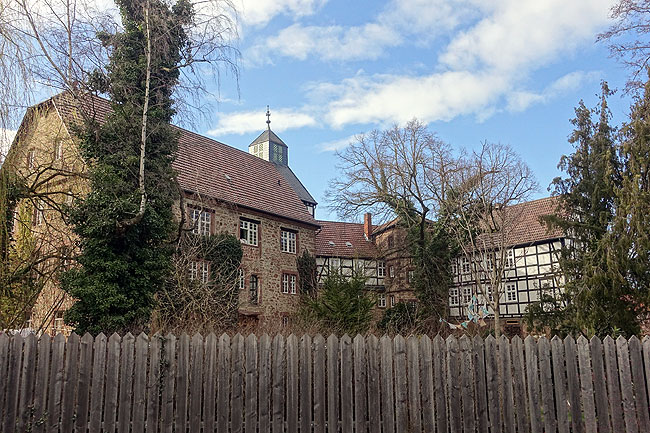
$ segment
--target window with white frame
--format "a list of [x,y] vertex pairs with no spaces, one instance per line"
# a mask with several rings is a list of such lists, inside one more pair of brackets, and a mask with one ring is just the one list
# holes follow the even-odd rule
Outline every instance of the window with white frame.
[[211,234],[211,212],[208,210],[204,210],[196,208],[190,208],[190,217],[192,225],[192,233],[196,234],[207,235]]
[[330,270],[337,273],[340,267],[340,259],[338,258],[330,258]]
[[392,295],[390,297],[390,306],[391,308],[395,306],[396,302],[395,301],[395,297],[396,296]]
[[383,261],[378,261],[377,268],[377,276],[380,277],[385,277],[386,273],[386,263]]
[[462,272],[463,274],[467,274],[470,273],[470,263],[468,258],[466,257],[462,257]]
[[391,265],[389,268],[389,274],[390,278],[394,278],[395,276],[395,271],[394,266]]
[[459,304],[459,289],[457,288],[451,288],[449,291],[449,304],[453,306],[455,306]]
[[189,274],[189,279],[193,281],[197,279],[198,278],[199,268],[199,263],[194,261],[190,263]]
[[35,204],[33,212],[32,221],[33,225],[36,226],[40,226],[44,221],[44,216],[43,203],[39,201]]
[[210,269],[210,265],[209,262],[203,261],[201,263],[201,281],[204,285],[205,284],[209,282]]
[[289,317],[285,315],[286,316],[282,316],[282,327],[286,327],[289,326]]
[[508,250],[506,253],[506,268],[513,268],[515,264],[514,254],[514,250]]
[[34,150],[30,150],[27,154],[27,165],[29,169],[31,169],[35,167],[35,152]]
[[294,254],[296,253],[296,238],[297,236],[295,232],[285,230],[281,230],[281,251]]
[[495,257],[493,253],[487,253],[486,256],[486,270],[491,271],[494,269],[494,263]]
[[415,273],[414,275],[414,270],[409,270],[407,275],[408,283],[413,283],[414,281]]
[[240,238],[241,242],[248,245],[257,246],[258,244],[258,223],[252,221],[241,219],[240,222]]
[[494,300],[493,294],[493,290],[491,286],[487,286],[486,285],[485,290],[487,294],[487,299],[489,302],[493,302]]
[[297,280],[296,275],[292,274],[283,274],[282,279],[282,293],[289,294],[297,294]]
[[385,308],[386,306],[386,297],[385,293],[379,293],[378,296],[378,307],[381,308]]
[[253,154],[258,157],[261,158],[265,157],[264,156],[264,144],[255,144],[253,147]]
[[243,269],[241,267],[239,270],[239,288],[240,290],[244,290],[245,288],[245,274]]
[[458,267],[456,259],[452,259],[451,264],[451,270],[452,276],[455,276],[458,272]]
[[62,141],[58,140],[55,142],[54,149],[54,159],[57,160],[61,160],[63,157],[63,145]]
[[471,287],[463,287],[463,296],[462,303],[465,304],[469,304],[471,300],[472,296],[472,291]]
[[511,302],[516,302],[517,300],[517,288],[516,283],[509,283],[507,284],[506,285],[506,291],[505,289],[506,295],[506,301]]

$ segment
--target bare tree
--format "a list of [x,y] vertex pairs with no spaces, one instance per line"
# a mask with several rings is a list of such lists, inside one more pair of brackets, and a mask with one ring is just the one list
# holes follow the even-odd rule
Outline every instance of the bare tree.
[[646,81],[647,70],[650,65],[650,0],[619,0],[611,7],[610,16],[615,23],[606,31],[597,35],[597,40],[608,43],[611,55],[622,62],[631,69],[631,75],[626,86],[628,91],[635,91],[641,89]]
[[501,332],[500,317],[500,305],[505,290],[504,279],[515,258],[509,250],[516,238],[522,214],[522,207],[517,205],[529,199],[530,195],[538,189],[538,185],[530,168],[509,146],[484,142],[481,148],[464,158],[463,169],[453,190],[446,201],[446,207],[451,217],[448,227],[454,235],[461,250],[461,258],[470,266],[471,280],[464,283],[474,285],[477,293],[494,312],[494,329],[497,337]]

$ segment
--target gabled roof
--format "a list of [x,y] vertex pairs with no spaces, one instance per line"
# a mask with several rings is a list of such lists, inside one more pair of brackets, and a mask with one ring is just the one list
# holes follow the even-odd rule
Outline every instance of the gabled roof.
[[[225,202],[315,226],[318,226],[315,219],[310,215],[298,194],[274,164],[235,148],[176,126],[180,133],[178,151],[173,166],[178,174],[178,180],[183,190],[200,194]],[[111,110],[110,101],[93,95],[83,101],[85,113],[92,116],[99,122],[103,122]],[[64,121],[68,124],[75,122],[76,113],[75,104],[70,104],[70,98],[59,95],[51,98]]]
[[376,246],[372,241],[366,240],[364,233],[364,226],[360,223],[354,223],[330,221],[317,221],[321,228],[315,238],[316,256],[342,257],[355,258],[353,257],[368,258],[374,258],[378,256],[378,250]]
[[286,165],[278,164],[274,163],[276,168],[284,177],[298,195],[302,201],[317,205],[316,201],[293,172],[290,167]]
[[267,142],[273,142],[282,146],[288,147],[272,130],[266,129],[249,145],[249,147],[253,145],[262,143]]

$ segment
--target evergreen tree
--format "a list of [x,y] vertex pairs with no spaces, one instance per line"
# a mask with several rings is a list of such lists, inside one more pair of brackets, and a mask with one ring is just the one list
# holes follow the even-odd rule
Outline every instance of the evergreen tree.
[[613,277],[618,285],[627,288],[629,296],[626,300],[632,307],[636,307],[636,312],[647,315],[650,298],[650,80],[645,85],[644,93],[632,108],[629,122],[623,128],[622,156],[624,163],[622,183],[617,195],[617,211],[610,239],[608,252],[609,264],[613,272]]
[[107,115],[104,124],[89,121],[80,133],[80,149],[89,167],[90,193],[73,208],[72,220],[80,240],[81,254],[78,260],[81,266],[65,274],[61,285],[77,302],[66,314],[66,321],[75,326],[77,332],[112,332],[140,326],[148,321],[154,302],[154,295],[162,286],[169,272],[172,250],[169,240],[174,229],[172,210],[175,194],[175,175],[171,166],[177,147],[178,133],[170,124],[174,112],[172,95],[179,78],[179,63],[187,43],[187,37],[182,27],[192,19],[192,4],[187,0],[181,0],[171,7],[163,0],[116,0],[121,12],[123,30],[115,35],[100,35],[103,42],[112,49],[106,75],[97,71],[92,82],[98,90],[110,96],[112,112]]
[[608,268],[608,235],[616,210],[616,191],[621,185],[621,163],[616,151],[616,129],[610,125],[611,115],[606,100],[612,93],[603,81],[599,105],[593,110],[586,108],[582,100],[576,110],[576,116],[572,121],[575,128],[568,141],[575,146],[575,153],[561,158],[559,168],[566,172],[568,177],[555,179],[552,183],[553,192],[558,198],[557,214],[544,218],[549,227],[561,228],[568,240],[561,253],[559,274],[564,278],[564,292],[559,299],[545,294],[539,303],[530,306],[528,312],[529,325],[539,328],[550,327],[553,332],[564,334],[582,333],[601,336],[620,332],[626,335],[638,332],[636,317],[626,301],[625,290],[616,282]]

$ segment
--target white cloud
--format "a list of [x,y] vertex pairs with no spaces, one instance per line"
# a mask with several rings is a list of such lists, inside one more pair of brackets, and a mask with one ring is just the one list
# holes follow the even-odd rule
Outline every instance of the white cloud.
[[241,21],[245,24],[255,26],[264,26],[277,15],[283,14],[291,16],[295,18],[311,15],[320,9],[328,0],[239,0]]
[[[258,111],[249,111],[237,112],[221,115],[218,118],[217,126],[206,133],[214,137],[228,134],[243,134],[258,131],[263,131],[266,127],[263,109]],[[316,125],[316,120],[311,115],[297,110],[287,109],[275,109],[271,111],[272,129],[276,132],[281,132],[286,130]]]
[[317,145],[317,148],[322,152],[332,152],[340,150],[345,148],[349,145],[356,140],[356,135],[352,135],[341,139],[330,141]]
[[477,15],[483,2],[474,0],[392,0],[374,20],[362,25],[346,27],[337,25],[323,26],[306,26],[296,23],[279,31],[277,35],[266,38],[246,51],[243,59],[252,66],[269,63],[273,57],[281,56],[303,60],[310,56],[327,61],[374,60],[385,54],[388,48],[398,46],[408,41],[428,41],[443,33],[451,31],[467,20]]
[[311,97],[328,108],[325,117],[335,129],[350,124],[404,122],[416,116],[425,122],[446,121],[462,115],[473,115],[482,120],[501,110],[503,105],[513,111],[527,109],[531,104],[544,102],[578,86],[588,79],[594,79],[594,73],[574,72],[542,87],[541,93],[522,89],[522,85],[534,71],[564,56],[571,55],[577,47],[593,43],[594,34],[606,24],[610,2],[603,0],[566,2],[558,0],[535,1],[503,0],[490,12],[471,27],[452,38],[439,60],[438,72],[414,76],[360,74],[337,83],[320,83],[312,86]]

